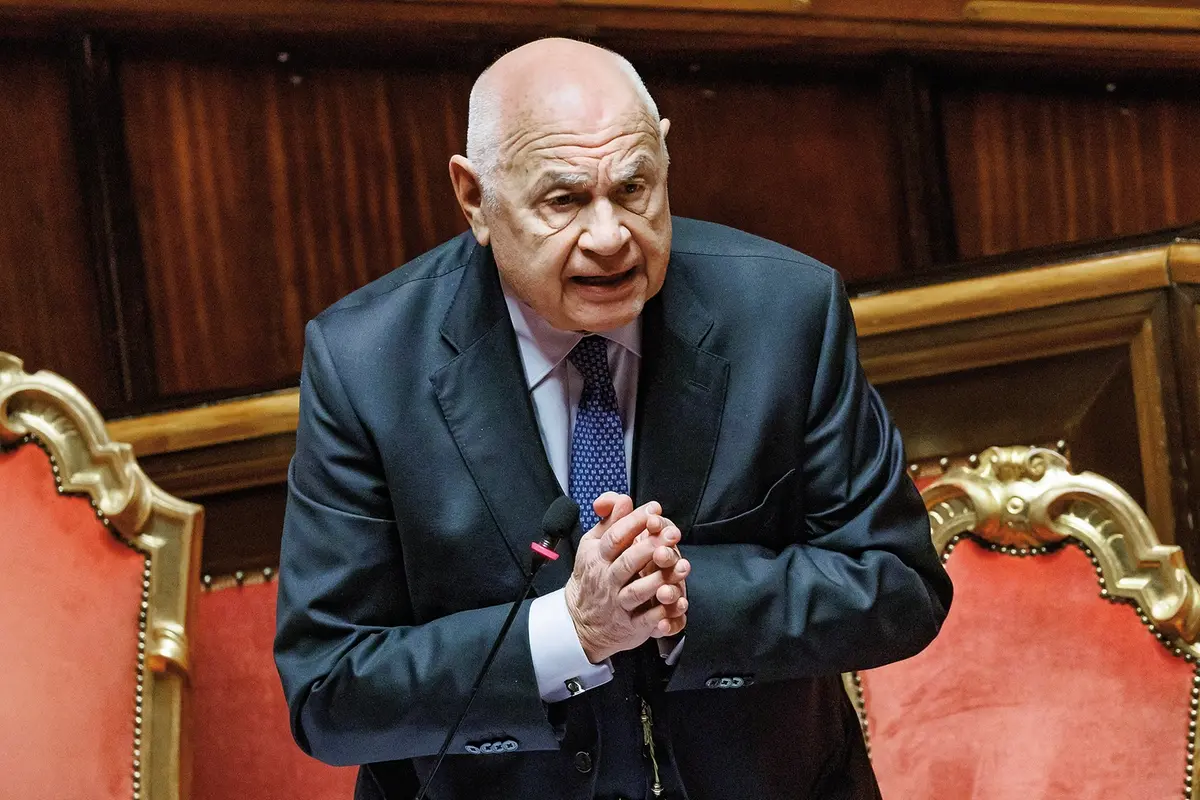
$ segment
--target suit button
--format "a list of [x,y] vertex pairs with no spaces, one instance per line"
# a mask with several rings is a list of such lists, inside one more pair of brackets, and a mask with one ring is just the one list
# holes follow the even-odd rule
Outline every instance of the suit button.
[[480,747],[476,745],[471,745],[469,744],[465,746],[465,750],[470,754],[477,755],[481,753]]
[[708,688],[720,688],[720,680],[717,678],[711,678],[705,681],[705,686]]
[[516,740],[509,739],[503,741],[500,746],[501,752],[512,752],[517,750],[519,746]]
[[745,684],[743,677],[732,677],[731,680],[731,688],[742,688]]
[[585,751],[578,751],[574,757],[574,767],[581,773],[590,773],[593,765],[591,755]]

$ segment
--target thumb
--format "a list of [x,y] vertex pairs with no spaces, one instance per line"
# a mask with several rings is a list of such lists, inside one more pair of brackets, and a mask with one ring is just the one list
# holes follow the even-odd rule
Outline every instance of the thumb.
[[593,510],[600,519],[599,523],[584,534],[583,538],[599,538],[607,529],[609,525],[632,512],[633,508],[632,499],[627,495],[609,491],[602,494],[593,502]]

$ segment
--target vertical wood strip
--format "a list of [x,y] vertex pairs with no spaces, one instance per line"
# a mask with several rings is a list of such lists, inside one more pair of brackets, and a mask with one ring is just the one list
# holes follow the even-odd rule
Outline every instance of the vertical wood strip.
[[134,410],[153,400],[156,394],[153,341],[146,313],[145,276],[128,162],[121,122],[122,106],[107,44],[92,33],[82,33],[70,37],[70,60],[72,124],[91,253],[101,311],[101,334],[108,345],[104,349],[105,366],[119,381],[121,404],[119,410]]

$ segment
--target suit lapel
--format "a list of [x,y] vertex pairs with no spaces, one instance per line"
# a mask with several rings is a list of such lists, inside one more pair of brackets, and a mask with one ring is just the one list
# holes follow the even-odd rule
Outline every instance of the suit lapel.
[[635,504],[659,500],[666,515],[682,530],[685,542],[696,516],[713,458],[724,406],[730,362],[699,347],[714,322],[687,284],[684,266],[673,263],[669,268],[662,292],[648,303],[643,313],[643,338],[635,442]]
[[[477,485],[521,572],[528,576],[531,542],[540,539],[541,518],[550,503],[562,493],[547,459],[539,433],[514,334],[489,248],[477,247],[442,326],[442,336],[457,355],[430,376],[450,432],[471,475]],[[572,564],[566,547],[560,547],[562,557],[543,566],[535,582],[535,590],[542,595],[566,585]]]

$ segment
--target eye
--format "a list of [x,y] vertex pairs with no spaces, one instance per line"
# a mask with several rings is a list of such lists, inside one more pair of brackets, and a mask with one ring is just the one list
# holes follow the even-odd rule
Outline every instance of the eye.
[[561,194],[548,198],[547,202],[551,207],[560,208],[566,208],[573,204],[575,200],[575,196],[571,194]]
[[627,196],[633,196],[639,193],[645,188],[643,184],[635,182],[630,182],[623,184],[621,191]]

